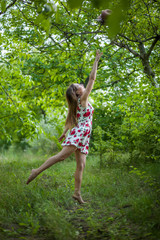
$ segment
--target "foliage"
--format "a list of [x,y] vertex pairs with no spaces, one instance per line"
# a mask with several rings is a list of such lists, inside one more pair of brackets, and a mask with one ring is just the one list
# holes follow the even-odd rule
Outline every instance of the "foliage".
[[128,150],[132,153],[133,151],[138,153],[136,155],[137,160],[142,159],[146,161],[148,160],[159,161],[160,145],[159,136],[160,138],[159,125],[159,119],[160,107],[157,103],[157,99],[159,98],[159,90],[154,89],[143,86],[140,92],[135,93],[128,98],[126,102],[129,109],[130,110],[126,112],[126,116],[120,130],[119,134],[121,135],[121,139],[128,144]]
[[159,184],[158,179],[157,179],[154,177],[150,175],[148,175],[146,171],[139,170],[138,168],[131,166],[129,167],[131,167],[131,171],[129,173],[133,174],[137,177],[138,177],[142,180],[143,184],[146,184],[147,186],[151,186],[152,188],[156,190],[156,191],[158,194],[160,190],[159,188]]
[[[147,84],[141,86],[141,88],[138,87],[134,90],[130,91],[127,95],[122,95],[121,91],[118,91],[116,95],[112,95],[107,93],[103,96],[104,97],[96,95],[97,101],[97,108],[95,112],[94,119],[95,125],[100,125],[105,132],[105,136],[103,137],[103,141],[106,141],[114,151],[130,152],[130,156],[131,162],[144,161],[159,161],[160,147],[160,143],[159,139],[160,135],[159,129],[159,118],[160,108],[158,100],[160,95],[159,89],[156,89]],[[110,100],[106,106],[104,106],[105,99]]]
[[[62,147],[58,139],[61,133],[62,129],[64,125],[65,120],[63,116],[64,115],[59,115],[60,109],[60,108],[56,111],[52,112],[52,109],[48,109],[47,116],[43,119],[41,121],[39,125],[39,126],[42,130],[41,134],[39,134],[33,138],[29,140],[28,139],[29,149],[34,153],[38,153],[43,155],[46,154],[52,154],[62,149]],[[65,109],[60,110],[63,112],[64,110]]]
[[104,153],[106,153],[108,151],[109,147],[106,141],[103,140],[104,138],[105,131],[99,126],[97,126],[94,130],[93,136],[94,138],[94,142],[95,152],[99,154],[100,162],[100,167],[102,168],[104,165],[103,161],[103,157]]
[[[100,62],[94,89],[91,96],[95,110],[93,129],[100,126],[105,133],[102,140],[107,142],[115,151],[130,151],[131,161],[138,159],[158,161],[159,149],[159,100],[159,57],[160,28],[159,21],[159,1],[149,1],[145,0],[127,1],[122,0],[112,1],[77,1],[75,6],[73,1],[36,1],[1,1],[0,8],[0,42],[1,46],[0,63],[1,68],[0,91],[0,124],[1,146],[8,147],[13,141],[17,144],[21,142],[27,145],[30,140],[44,131],[40,123],[43,118],[47,118],[51,113],[66,117],[65,92],[68,85],[73,82],[80,82],[86,85],[96,49],[100,48],[103,52],[103,56]],[[112,13],[105,26],[99,24],[96,20],[104,8],[112,9]],[[64,121],[59,118],[59,132],[52,133],[57,137]],[[55,141],[49,135],[50,141]]]

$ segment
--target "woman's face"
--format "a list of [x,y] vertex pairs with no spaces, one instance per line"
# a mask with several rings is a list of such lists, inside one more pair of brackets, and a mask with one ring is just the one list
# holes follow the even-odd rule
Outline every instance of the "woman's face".
[[84,84],[76,84],[78,83],[74,84],[77,88],[76,94],[80,95],[80,97],[83,93],[85,89],[83,85]]

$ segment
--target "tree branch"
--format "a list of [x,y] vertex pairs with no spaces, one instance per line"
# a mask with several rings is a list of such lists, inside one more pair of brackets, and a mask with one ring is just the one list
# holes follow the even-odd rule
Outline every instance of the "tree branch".
[[110,83],[111,85],[112,86],[113,86],[117,83],[123,80],[128,79],[129,76],[133,74],[136,70],[137,69],[133,69],[130,73],[127,73],[125,77],[118,80],[114,81]]
[[77,19],[78,21],[79,17],[79,16],[81,12],[81,7],[78,12]]
[[61,4],[65,9],[69,16],[71,15],[66,6],[60,1]]
[[134,40],[129,38],[122,34],[120,34],[118,35],[124,38],[129,41],[134,42],[139,42],[139,40]]
[[156,44],[160,39],[160,35],[157,35],[157,36],[152,43],[152,45],[151,45],[149,50],[148,50],[147,54],[146,55],[148,59],[153,49]]
[[39,25],[34,24],[34,22],[27,18],[25,14],[24,15],[23,11],[20,11],[22,10],[18,7],[19,10],[25,19],[33,26],[39,27],[37,26]]
[[122,48],[124,48],[128,50],[136,57],[140,57],[139,53],[138,53],[134,50],[132,49],[127,45],[121,42],[116,42],[118,41],[113,40],[111,43],[116,45]]
[[91,34],[96,33],[94,34],[101,33],[106,33],[106,31],[94,31],[88,32],[90,31],[86,31],[77,33],[73,32],[65,32],[66,34],[79,35],[87,34]]
[[61,49],[65,49],[59,44],[61,43],[56,42],[52,36],[50,35],[49,34],[49,38],[56,44],[52,46],[54,46],[58,45]]
[[2,89],[6,95],[9,100],[10,98],[10,100],[13,104],[15,108],[17,111],[18,118],[19,118],[21,122],[23,122],[21,117],[19,115],[19,110],[14,101],[7,91],[4,87],[5,86],[2,86],[1,82],[0,84]]
[[[149,54],[147,57],[147,54],[145,50],[145,48],[142,42],[140,42],[138,48],[139,46],[140,54],[140,58],[142,62],[144,68],[144,72],[150,80],[153,86],[156,86],[154,87],[159,88],[159,84],[157,82],[155,77],[155,73],[152,69],[150,65],[149,58]],[[151,52],[155,44],[156,44],[154,40],[150,48],[149,52],[151,55]]]
[[157,38],[157,34],[156,36],[153,36],[149,38],[142,40],[139,39],[138,41],[138,39],[134,40],[129,38],[122,34],[120,34],[118,35],[124,38],[129,41],[133,42],[137,42],[137,43],[141,42],[145,42],[149,41],[153,39],[156,39]]
[[148,3],[147,3],[143,0],[143,2],[146,7],[148,12],[149,18],[150,23],[154,32],[157,32],[155,31],[156,29],[151,19],[151,17],[150,12],[148,7]]

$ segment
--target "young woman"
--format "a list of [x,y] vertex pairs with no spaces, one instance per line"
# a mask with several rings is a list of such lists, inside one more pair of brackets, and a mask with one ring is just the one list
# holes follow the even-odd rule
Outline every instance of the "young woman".
[[[97,69],[99,60],[102,54],[98,51],[96,52],[96,56],[86,89],[85,89],[83,85],[79,84],[74,84],[70,85],[66,92],[66,97],[68,104],[69,109],[64,131],[59,140],[60,141],[65,138],[64,142],[62,144],[63,148],[58,154],[53,156],[47,160],[38,168],[31,171],[31,174],[28,179],[27,184],[28,184],[34,179],[42,172],[56,163],[62,161],[68,157],[74,152],[77,164],[75,175],[75,191],[73,197],[76,200],[80,203],[84,203],[80,193],[83,171],[85,166],[86,160],[86,156],[88,153],[89,144],[90,136],[92,128],[92,117],[94,109],[90,103],[88,103],[88,97],[93,87],[96,76]],[[69,129],[70,131],[66,139],[66,134]]]

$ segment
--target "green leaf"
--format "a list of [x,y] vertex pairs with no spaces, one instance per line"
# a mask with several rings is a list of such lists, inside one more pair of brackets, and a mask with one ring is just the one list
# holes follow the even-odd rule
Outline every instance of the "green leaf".
[[1,9],[3,13],[6,9],[6,0],[1,0]]
[[80,8],[82,4],[83,0],[75,0],[77,1],[73,0],[67,0],[68,5],[73,9],[74,8]]
[[105,1],[107,0],[89,0],[92,2],[93,6],[97,8],[101,8],[104,7],[104,9],[107,9],[109,5],[109,3],[112,1],[110,0]]

